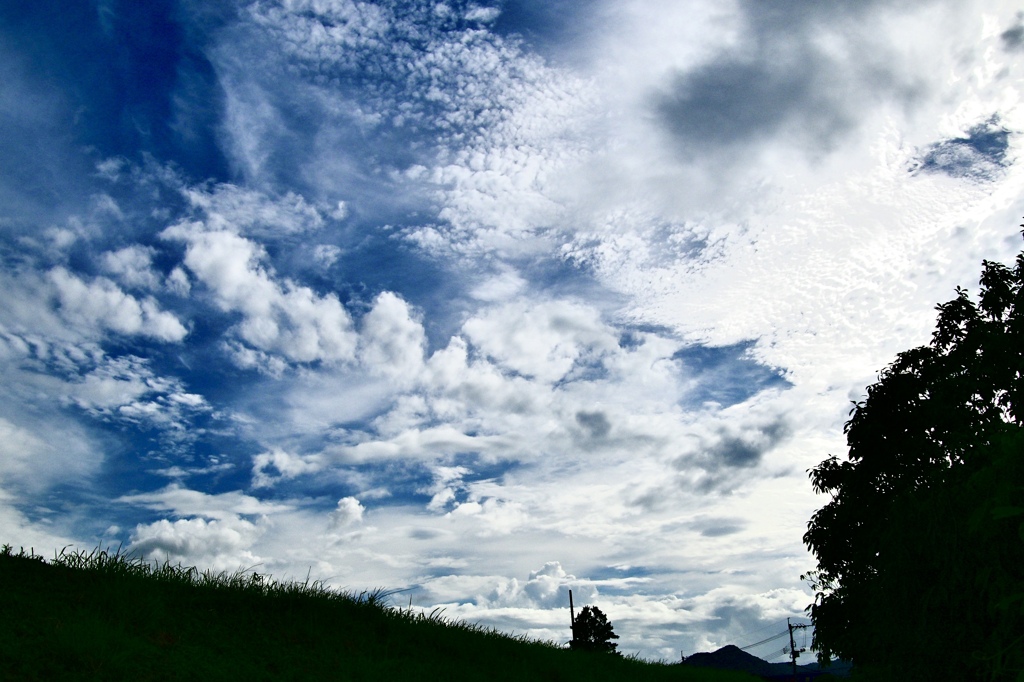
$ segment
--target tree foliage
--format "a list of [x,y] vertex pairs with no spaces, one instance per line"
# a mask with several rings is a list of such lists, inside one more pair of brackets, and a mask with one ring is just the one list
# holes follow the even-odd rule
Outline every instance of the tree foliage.
[[815,491],[831,495],[831,500],[811,517],[804,541],[817,558],[818,568],[807,576],[817,596],[808,609],[815,627],[813,645],[821,662],[838,655],[882,679],[1024,680],[1024,387],[1024,251],[1012,268],[985,260],[978,304],[959,288],[955,299],[938,306],[938,322],[930,344],[900,353],[855,406],[845,427],[849,454],[843,462],[832,455],[809,472]]
[[573,628],[573,638],[569,646],[575,650],[582,650],[615,653],[617,654],[617,643],[610,641],[618,638],[606,616],[600,609],[594,606],[585,606],[575,620]]

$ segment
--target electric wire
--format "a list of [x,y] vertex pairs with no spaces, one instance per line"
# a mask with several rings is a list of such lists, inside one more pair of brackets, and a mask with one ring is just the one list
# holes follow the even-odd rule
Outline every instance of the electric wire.
[[739,648],[742,650],[746,650],[774,640],[783,637],[788,636],[789,633],[787,628],[787,630],[762,640],[746,646]]

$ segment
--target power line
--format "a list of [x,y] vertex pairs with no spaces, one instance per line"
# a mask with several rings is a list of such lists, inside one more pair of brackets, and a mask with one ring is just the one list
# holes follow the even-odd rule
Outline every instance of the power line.
[[784,628],[786,620],[782,619],[779,619],[756,628],[745,631],[744,638],[756,636],[770,629],[773,630]]
[[746,646],[739,648],[742,650],[746,650],[769,642],[779,638],[788,636],[789,631],[788,629],[779,633],[767,638]]
[[[765,624],[758,628],[752,629],[745,632],[742,639],[752,638],[756,636],[763,636],[763,634],[770,630],[774,630],[776,631],[783,630],[787,627],[785,620],[778,620]],[[739,648],[744,649],[756,646],[764,641],[763,640]]]

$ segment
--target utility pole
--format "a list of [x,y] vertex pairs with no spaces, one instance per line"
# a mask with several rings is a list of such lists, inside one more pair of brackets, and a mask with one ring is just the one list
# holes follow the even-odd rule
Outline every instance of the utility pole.
[[800,653],[805,651],[806,649],[802,648],[798,651],[795,647],[795,643],[793,635],[793,630],[806,628],[807,624],[799,624],[795,625],[791,623],[789,618],[787,618],[787,625],[789,633],[790,645],[790,652],[792,664],[793,678],[793,682],[796,682],[797,674],[797,667],[796,660]]
[[576,630],[573,600],[572,591],[570,588],[569,593],[570,608],[571,624],[572,640],[570,646],[571,648],[575,645],[576,641]]

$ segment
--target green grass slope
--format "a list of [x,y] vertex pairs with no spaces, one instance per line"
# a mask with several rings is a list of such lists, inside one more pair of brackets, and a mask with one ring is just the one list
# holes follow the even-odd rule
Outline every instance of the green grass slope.
[[536,642],[469,625],[449,622],[440,616],[424,617],[385,605],[383,592],[352,595],[333,591],[318,583],[278,583],[256,573],[212,574],[170,565],[156,566],[115,552],[61,553],[52,562],[3,546],[0,563],[0,680],[253,680],[433,680],[670,681],[749,682],[755,678],[741,674],[645,662],[611,655],[569,651],[549,643]]

